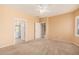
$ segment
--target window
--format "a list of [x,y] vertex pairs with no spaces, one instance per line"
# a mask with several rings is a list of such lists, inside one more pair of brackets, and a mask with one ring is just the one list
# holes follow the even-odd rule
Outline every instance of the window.
[[75,36],[79,37],[79,16],[77,16],[75,20]]

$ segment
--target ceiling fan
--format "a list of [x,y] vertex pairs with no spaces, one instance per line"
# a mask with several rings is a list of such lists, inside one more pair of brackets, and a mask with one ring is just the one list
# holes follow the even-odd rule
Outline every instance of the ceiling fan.
[[40,15],[45,14],[43,13],[48,12],[48,4],[39,4],[38,7],[38,9],[40,13]]

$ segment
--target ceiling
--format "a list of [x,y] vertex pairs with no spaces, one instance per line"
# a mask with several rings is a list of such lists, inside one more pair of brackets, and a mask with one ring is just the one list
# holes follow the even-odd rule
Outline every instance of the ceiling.
[[21,12],[25,12],[23,13],[29,14],[35,16],[37,16],[41,18],[42,17],[54,16],[62,14],[71,12],[79,8],[79,5],[77,4],[46,4],[47,6],[47,10],[46,8],[47,11],[43,13],[40,13],[40,10],[38,6],[40,5],[38,4],[16,4],[12,5],[5,5],[7,6],[15,9],[20,11]]

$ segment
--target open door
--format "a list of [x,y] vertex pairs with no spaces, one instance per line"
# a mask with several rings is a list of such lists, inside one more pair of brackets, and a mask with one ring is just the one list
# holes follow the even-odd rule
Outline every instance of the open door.
[[41,36],[42,32],[41,34],[42,29],[41,28],[41,24],[39,23],[35,23],[35,39],[39,39],[43,36]]
[[36,23],[35,26],[35,39],[41,39],[45,37],[46,33],[46,24],[44,23]]
[[16,20],[15,25],[15,34],[14,32],[15,36],[15,39],[16,43],[21,43],[25,41],[25,22],[22,20]]

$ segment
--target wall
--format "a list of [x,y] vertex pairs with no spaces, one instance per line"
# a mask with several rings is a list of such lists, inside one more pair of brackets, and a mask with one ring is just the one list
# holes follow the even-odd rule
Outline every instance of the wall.
[[34,40],[34,23],[37,22],[38,18],[39,17],[33,17],[35,16],[28,15],[19,11],[20,10],[16,10],[12,8],[8,7],[5,5],[0,5],[0,48],[3,47],[15,44],[14,33],[14,26],[15,20],[13,19],[18,18],[23,18],[27,25],[26,30],[26,36],[25,37],[26,41],[33,40]]
[[[72,34],[74,34],[72,40],[73,38],[73,43],[74,43],[79,46],[79,37],[76,37],[75,34],[75,20],[74,20],[73,21],[73,25],[74,23],[73,29],[74,33]],[[76,16],[79,16],[79,9],[75,11],[74,12],[74,19],[75,19]]]
[[48,38],[51,39],[55,40],[59,40],[67,42],[72,42],[78,45],[79,45],[79,38],[77,37],[75,37],[75,17],[78,16],[79,16],[79,9],[73,12],[61,15],[48,17]]

